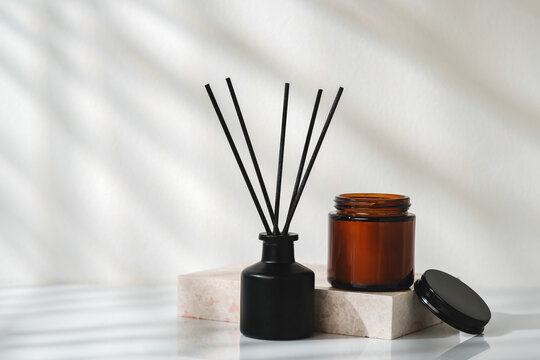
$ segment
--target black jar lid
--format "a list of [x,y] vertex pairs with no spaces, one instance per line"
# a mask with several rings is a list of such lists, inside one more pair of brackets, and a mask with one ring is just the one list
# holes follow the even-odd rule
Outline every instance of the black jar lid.
[[443,321],[458,330],[472,334],[482,333],[486,324],[488,323],[491,317],[490,309],[481,297],[477,293],[464,283],[458,279],[442,271],[430,269],[425,272],[414,284],[414,288],[415,292],[425,306],[435,315]]

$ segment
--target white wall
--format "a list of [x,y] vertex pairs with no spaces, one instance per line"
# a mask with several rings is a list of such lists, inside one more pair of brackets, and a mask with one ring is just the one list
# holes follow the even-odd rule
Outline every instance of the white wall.
[[263,229],[203,87],[210,82],[248,165],[249,161],[224,79],[231,75],[270,191],[274,193],[283,89],[286,80],[291,84],[282,203],[287,205],[317,88],[325,89],[316,135],[339,85],[346,89],[290,230],[300,233],[296,259],[308,263],[325,263],[327,251],[327,217],[336,194],[346,192],[390,192],[410,195],[417,218],[416,269],[438,268],[451,272],[477,287],[540,286],[540,185],[540,3],[532,1],[197,1],[13,1],[0,2],[0,282],[21,284],[60,282],[155,283],[173,282],[178,273],[255,260],[261,255],[257,234]]

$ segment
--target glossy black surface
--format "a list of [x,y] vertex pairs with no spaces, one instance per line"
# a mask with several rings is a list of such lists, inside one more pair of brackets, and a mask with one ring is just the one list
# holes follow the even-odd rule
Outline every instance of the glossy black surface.
[[481,297],[477,293],[464,283],[458,279],[444,272],[432,269],[425,272],[420,279],[415,282],[414,287],[416,293],[422,302],[428,309],[442,320],[457,329],[468,333],[475,334],[483,332],[485,326],[489,321],[491,317],[490,309]]

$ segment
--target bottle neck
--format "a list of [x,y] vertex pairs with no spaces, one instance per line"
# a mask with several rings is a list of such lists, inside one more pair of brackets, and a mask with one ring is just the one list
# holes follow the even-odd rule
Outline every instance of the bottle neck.
[[273,263],[295,263],[294,250],[294,243],[298,238],[298,234],[292,233],[276,235],[264,233],[259,233],[259,239],[263,241],[262,262]]
[[265,262],[274,263],[295,263],[294,250],[294,245],[293,241],[283,241],[281,242],[263,242],[263,248],[261,261]]
[[389,194],[367,193],[353,193],[351,194],[343,194],[335,197],[335,206],[337,214],[352,217],[381,217],[404,216],[408,214],[407,212],[410,206],[410,200],[408,196]]

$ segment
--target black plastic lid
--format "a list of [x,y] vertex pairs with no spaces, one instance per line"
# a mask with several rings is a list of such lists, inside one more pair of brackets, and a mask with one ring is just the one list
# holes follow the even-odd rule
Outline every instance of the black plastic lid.
[[464,283],[458,279],[442,271],[430,269],[425,272],[414,284],[414,290],[424,305],[434,314],[443,321],[456,329],[472,334],[482,333],[486,324],[488,323],[491,317],[490,309],[481,297],[477,293]]

